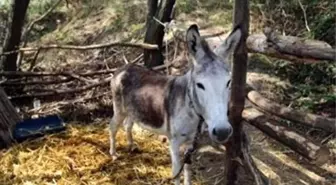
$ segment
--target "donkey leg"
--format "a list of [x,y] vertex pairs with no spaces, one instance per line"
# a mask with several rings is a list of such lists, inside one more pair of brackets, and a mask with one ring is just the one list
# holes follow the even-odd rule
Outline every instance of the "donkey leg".
[[[192,176],[190,175],[192,174],[191,171],[191,165],[189,164],[184,164],[184,185],[190,185],[192,184],[191,181]],[[188,144],[186,147],[186,151],[184,152],[186,152],[192,148],[192,144]]]
[[115,114],[111,120],[110,123],[109,128],[110,126],[110,155],[111,155],[113,160],[116,160],[118,156],[116,152],[116,135],[121,125],[125,118],[125,117],[120,114],[116,113]]
[[132,152],[137,150],[138,148],[134,143],[133,137],[132,130],[134,123],[132,119],[128,117],[125,119],[125,123],[127,138],[128,148],[129,152]]
[[[180,157],[179,153],[180,143],[181,142],[176,139],[172,139],[170,142],[170,150],[172,165],[172,173],[174,177],[179,171],[181,167]],[[180,185],[180,174],[174,181],[174,185]]]

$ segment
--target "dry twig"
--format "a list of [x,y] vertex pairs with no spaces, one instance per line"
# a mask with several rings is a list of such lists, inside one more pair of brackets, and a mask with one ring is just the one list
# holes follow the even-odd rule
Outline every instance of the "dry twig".
[[308,32],[312,32],[311,31],[309,27],[307,19],[306,10],[303,5],[301,1],[299,0],[298,1],[298,2],[303,12],[305,24],[306,28]]

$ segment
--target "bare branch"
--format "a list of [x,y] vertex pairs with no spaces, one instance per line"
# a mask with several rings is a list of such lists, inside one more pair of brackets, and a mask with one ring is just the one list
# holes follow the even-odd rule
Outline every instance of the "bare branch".
[[298,2],[303,12],[305,24],[306,28],[308,32],[312,32],[311,31],[309,27],[307,19],[306,10],[303,5],[301,1],[299,0],[298,1]]
[[46,92],[34,94],[27,94],[15,96],[9,97],[9,99],[29,98],[36,97],[42,97],[49,96],[72,93],[77,93],[85,91],[92,88],[107,84],[108,83],[109,83],[112,78],[113,77],[109,77],[105,79],[100,81],[100,82],[90,84],[79,88],[73,89],[60,90],[56,90],[52,92]]
[[[26,29],[22,39],[23,42],[26,43],[26,38],[29,34],[29,33],[32,29],[35,24],[42,20],[47,16],[59,5],[62,0],[59,0],[51,6],[47,11],[38,18],[29,23]],[[26,44],[23,44],[23,46],[24,48]]]
[[136,43],[118,42],[110,42],[112,43],[96,44],[83,46],[67,45],[59,45],[55,44],[51,45],[44,45],[37,47],[31,47],[21,48],[18,50],[11,51],[2,53],[1,52],[0,56],[5,55],[10,55],[10,54],[19,52],[36,51],[40,49],[40,50],[59,49],[79,50],[87,50],[103,48],[111,47],[115,46],[124,47],[132,47],[146,49],[150,50],[154,50],[158,49],[158,46],[157,45],[142,43]]
[[241,155],[242,160],[247,167],[247,168],[252,174],[257,185],[266,185],[270,184],[269,181],[269,179],[259,170],[250,154],[249,142],[245,131],[243,131],[242,134],[242,143],[241,141],[242,157]]

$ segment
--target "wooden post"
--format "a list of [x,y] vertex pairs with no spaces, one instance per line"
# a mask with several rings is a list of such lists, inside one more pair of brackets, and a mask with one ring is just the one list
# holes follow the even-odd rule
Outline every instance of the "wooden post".
[[2,88],[0,86],[0,148],[4,147],[10,144],[12,140],[12,134],[11,136],[12,130],[12,129],[15,125],[17,123],[21,120],[18,114],[15,109],[11,103],[8,99],[6,94]]
[[237,48],[234,53],[233,59],[232,72],[232,85],[230,105],[229,110],[230,108],[230,121],[233,127],[233,134],[231,139],[227,145],[227,153],[225,173],[226,175],[226,185],[233,185],[237,180],[237,170],[240,164],[237,158],[241,158],[242,154],[241,146],[242,138],[242,112],[244,108],[245,100],[245,87],[246,83],[247,63],[248,55],[246,45],[246,40],[248,36],[249,28],[249,4],[248,0],[235,0],[234,11],[234,27],[239,25],[242,32],[242,36]]

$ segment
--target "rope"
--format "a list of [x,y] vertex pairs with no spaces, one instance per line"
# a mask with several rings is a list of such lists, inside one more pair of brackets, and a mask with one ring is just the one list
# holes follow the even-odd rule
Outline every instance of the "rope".
[[[154,20],[158,23],[164,27],[164,32],[167,36],[171,30],[172,31],[173,28],[175,24],[174,20],[173,20],[170,22],[166,22],[164,23],[159,20],[155,17],[153,17],[153,21]],[[168,42],[168,37],[166,37],[164,43],[165,41],[165,45],[166,59],[167,63],[169,63],[169,57],[168,59],[169,55]],[[169,73],[168,66],[167,64],[166,68],[167,76]]]

